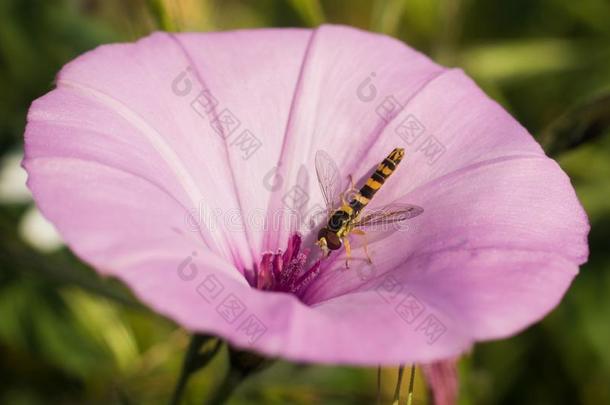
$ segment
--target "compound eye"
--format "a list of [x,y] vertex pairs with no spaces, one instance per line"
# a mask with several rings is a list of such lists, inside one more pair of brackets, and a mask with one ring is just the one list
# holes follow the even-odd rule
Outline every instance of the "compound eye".
[[342,241],[335,233],[331,232],[327,232],[325,236],[329,250],[337,250],[341,248],[342,246]]

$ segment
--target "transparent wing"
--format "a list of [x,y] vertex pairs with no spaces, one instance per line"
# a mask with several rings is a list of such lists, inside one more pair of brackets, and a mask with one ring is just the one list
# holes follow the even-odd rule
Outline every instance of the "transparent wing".
[[325,201],[327,209],[329,213],[337,207],[340,193],[341,191],[340,176],[338,168],[333,159],[325,152],[321,150],[317,150],[315,158],[315,162],[316,172],[321,191]]
[[379,230],[394,230],[393,225],[420,215],[424,210],[419,206],[408,204],[400,204],[396,203],[387,205],[368,212],[363,215],[353,223],[353,226],[359,228],[365,228]]

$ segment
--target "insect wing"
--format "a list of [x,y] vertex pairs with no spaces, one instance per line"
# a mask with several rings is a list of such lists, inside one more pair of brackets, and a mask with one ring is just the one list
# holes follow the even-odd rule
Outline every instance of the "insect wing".
[[391,230],[390,225],[398,223],[415,217],[423,213],[424,209],[416,205],[404,204],[389,204],[366,213],[352,224],[353,226],[359,228],[366,228],[376,230]]
[[317,150],[315,158],[315,164],[316,172],[321,191],[324,198],[327,209],[329,213],[337,207],[338,199],[341,188],[339,170],[333,159],[325,152],[321,150]]

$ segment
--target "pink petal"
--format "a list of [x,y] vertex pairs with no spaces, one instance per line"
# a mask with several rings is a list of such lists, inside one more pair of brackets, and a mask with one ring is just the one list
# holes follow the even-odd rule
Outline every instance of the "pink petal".
[[[402,326],[416,328],[415,323],[424,321],[429,310],[432,317],[451,319],[455,325],[453,331],[450,326],[433,342],[435,347],[443,340],[461,340],[465,334],[472,340],[482,340],[510,336],[539,320],[558,304],[587,254],[586,234],[588,230],[586,219],[567,178],[554,162],[544,157],[498,159],[474,165],[428,183],[410,193],[404,200],[423,206],[426,212],[412,221],[412,226],[368,246],[374,258],[374,267],[367,266],[362,252],[357,253],[349,271],[341,270],[344,261],[339,260],[309,289],[305,302],[318,303],[320,310],[331,301],[335,307],[357,292],[371,296],[366,309],[382,311],[385,304],[376,297],[380,286],[390,277],[400,286],[400,297],[386,306],[386,310],[396,310],[400,300],[419,303],[422,312],[412,324]],[[349,302],[344,302],[346,312],[353,308]],[[377,325],[364,325],[367,332]],[[351,320],[349,314],[344,314],[347,323]]]
[[457,403],[459,388],[457,365],[457,359],[448,359],[437,362],[423,365],[422,367],[427,383],[431,389],[435,405],[453,405]]
[[[105,45],[69,63],[58,76],[57,89],[34,102],[28,117],[25,166],[29,174],[28,183],[41,210],[53,222],[75,253],[102,272],[123,279],[145,303],[191,330],[215,333],[239,346],[295,360],[359,364],[428,362],[462,353],[476,340],[507,336],[541,318],[558,303],[587,254],[586,237],[589,226],[567,178],[517,122],[481,92],[461,71],[444,69],[396,40],[343,27],[325,26],[317,30],[263,30],[205,34],[154,34],[133,44]],[[355,260],[351,271],[328,270],[309,287],[304,304],[292,295],[253,290],[241,274],[259,263],[263,253],[283,247],[296,225],[283,216],[280,230],[253,225],[252,217],[272,222],[277,213],[285,210],[283,198],[296,184],[307,190],[309,207],[321,202],[312,165],[317,149],[330,152],[343,172],[361,178],[395,146],[409,146],[407,159],[372,204],[379,205],[396,200],[422,205],[424,214],[411,222],[417,231],[399,232],[371,244],[376,268],[374,277],[362,279],[362,261]],[[433,165],[416,144],[404,145],[395,130],[410,113],[447,149]],[[209,126],[228,109],[241,122],[238,128],[224,139]],[[400,115],[386,122],[376,112],[379,102],[390,94],[404,106]],[[237,140],[246,128],[263,145],[248,157]],[[199,115],[190,105],[201,94],[212,94],[218,105]],[[374,71],[375,99],[362,94],[356,91]],[[227,319],[229,303],[236,312]],[[418,305],[422,312],[409,314]]]
[[[394,39],[340,26],[323,26],[312,33],[292,105],[279,164],[278,176],[284,181],[271,200],[270,211],[276,213],[284,209],[282,197],[289,195],[296,186],[308,191],[309,207],[324,207],[315,177],[314,162],[316,152],[321,149],[331,154],[339,168],[344,169],[344,182],[350,173],[356,174],[353,169],[357,166],[366,171],[370,169],[367,162],[362,162],[362,155],[371,148],[387,124],[376,113],[376,108],[383,98],[392,94],[403,103],[413,98],[432,81],[443,74],[447,69],[433,63],[425,56]],[[278,232],[269,235],[267,247],[271,248],[287,238],[294,228],[283,223]],[[376,163],[392,149],[374,156]]]
[[[240,267],[252,265],[260,251],[263,228],[245,230],[239,213],[243,211],[254,215],[263,210],[270,195],[262,187],[263,170],[260,166],[277,157],[304,49],[309,33],[301,30],[282,30],[279,36],[275,30],[259,31],[254,37],[246,33],[201,35],[187,34],[179,36],[158,33],[134,43],[103,46],[82,56],[66,66],[58,76],[58,89],[36,101],[30,112],[27,134],[28,158],[43,156],[84,158],[127,171],[151,181],[176,198],[184,216],[192,212],[207,245]],[[242,121],[239,131],[247,129],[264,140],[264,146],[248,160],[243,160],[240,151],[216,133],[209,124],[227,107]],[[209,88],[218,102],[215,114],[197,113],[190,105],[197,98],[203,86]],[[261,52],[268,53],[265,58],[258,58]],[[183,228],[183,224],[171,224]]]

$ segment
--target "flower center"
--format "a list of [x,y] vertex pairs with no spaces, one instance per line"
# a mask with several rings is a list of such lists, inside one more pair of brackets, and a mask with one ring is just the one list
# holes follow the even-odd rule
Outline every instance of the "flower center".
[[248,277],[248,281],[252,287],[263,290],[291,293],[299,297],[303,294],[307,287],[320,274],[320,259],[313,263],[310,268],[306,269],[306,263],[310,250],[306,249],[301,250],[302,237],[298,234],[294,234],[289,238],[286,250],[284,252],[280,249],[275,253],[264,253],[260,263]]

